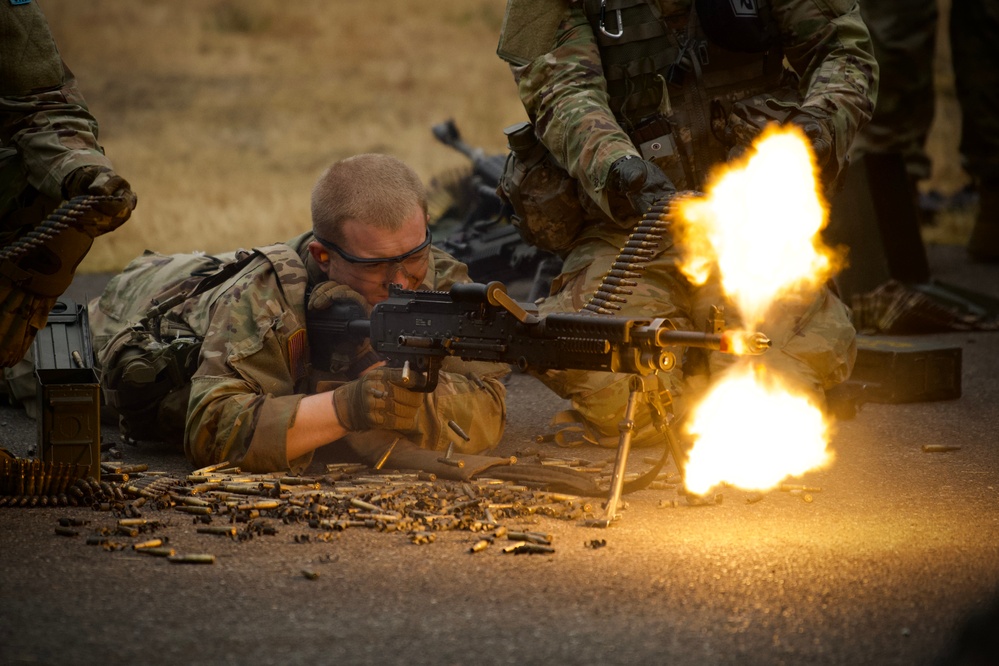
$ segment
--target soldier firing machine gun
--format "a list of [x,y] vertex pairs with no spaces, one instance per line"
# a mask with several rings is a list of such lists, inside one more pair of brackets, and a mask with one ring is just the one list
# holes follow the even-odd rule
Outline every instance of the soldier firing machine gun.
[[[543,372],[550,369],[574,369],[635,374],[625,416],[619,427],[621,433],[605,517],[591,524],[607,526],[614,520],[623,485],[625,467],[630,449],[634,414],[639,395],[649,393],[646,381],[659,371],[668,371],[676,365],[676,347],[699,347],[729,353],[763,353],[771,343],[763,334],[729,329],[718,334],[675,330],[665,318],[654,320],[583,313],[560,313],[538,316],[535,306],[514,301],[500,282],[457,284],[448,291],[412,291],[391,285],[388,299],[374,306],[369,320],[350,306],[329,308],[308,323],[314,339],[337,340],[370,338],[373,349],[395,367],[402,367],[413,391],[434,391],[443,359],[451,355],[466,360],[489,361],[510,364],[523,371]],[[657,424],[677,465],[681,465],[678,446],[664,419]]]

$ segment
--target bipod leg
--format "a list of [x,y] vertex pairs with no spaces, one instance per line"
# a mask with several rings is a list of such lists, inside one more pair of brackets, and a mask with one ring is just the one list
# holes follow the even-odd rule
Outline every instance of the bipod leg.
[[630,452],[632,436],[634,429],[634,416],[639,395],[644,392],[644,384],[640,377],[634,376],[631,380],[629,397],[624,417],[619,424],[620,434],[614,469],[610,486],[610,493],[606,504],[604,517],[586,520],[583,524],[590,527],[609,527],[617,517],[617,507],[622,494],[627,459]]
[[653,391],[649,393],[650,399],[650,406],[654,424],[657,429],[665,438],[669,452],[672,457],[677,469],[682,485],[685,479],[685,464],[679,444],[674,434],[666,415],[666,411],[657,393]]

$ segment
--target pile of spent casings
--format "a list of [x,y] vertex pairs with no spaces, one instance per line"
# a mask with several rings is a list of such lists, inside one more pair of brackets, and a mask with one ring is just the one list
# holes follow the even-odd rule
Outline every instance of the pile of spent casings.
[[593,516],[594,506],[589,498],[531,488],[508,481],[484,478],[467,481],[442,480],[423,472],[380,471],[360,464],[326,465],[326,474],[317,476],[290,476],[279,474],[248,474],[226,464],[199,469],[183,478],[131,466],[132,473],[102,463],[102,472],[119,480],[94,482],[81,478],[74,486],[82,489],[67,506],[87,506],[114,517],[114,523],[98,527],[87,519],[61,518],[55,534],[70,537],[86,535],[86,543],[110,551],[129,550],[182,563],[214,563],[214,555],[199,553],[178,554],[169,544],[170,521],[161,518],[165,512],[191,519],[197,533],[242,542],[291,530],[294,543],[331,541],[347,528],[399,533],[416,545],[433,544],[439,531],[463,531],[480,534],[468,551],[477,554],[503,538],[502,554],[553,554],[552,535],[524,527],[540,522],[540,517],[579,521]]

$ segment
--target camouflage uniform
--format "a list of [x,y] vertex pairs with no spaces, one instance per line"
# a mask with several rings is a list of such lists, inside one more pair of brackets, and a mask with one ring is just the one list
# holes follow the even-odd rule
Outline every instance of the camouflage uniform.
[[979,209],[968,245],[969,254],[976,260],[999,262],[999,86],[999,6],[991,0],[954,0],[951,9],[950,38],[956,87],[961,106],[962,132],[960,150],[967,171],[977,182],[979,193]]
[[876,113],[859,134],[852,148],[854,155],[869,153],[901,153],[909,176],[915,180],[929,178],[931,165],[925,151],[925,143],[934,114],[935,98],[933,71],[938,15],[937,0],[867,0],[860,5],[862,17],[870,32],[880,71],[880,80]]
[[[725,160],[733,145],[718,140],[738,101],[773,92],[781,107],[822,109],[835,131],[830,169],[833,180],[844,165],[853,136],[874,110],[877,69],[866,28],[853,1],[772,0],[772,15],[779,27],[779,44],[761,54],[732,53],[705,39],[688,0],[661,0],[653,4],[667,24],[668,61],[684,63],[687,75],[678,82],[662,80],[662,96],[653,112],[669,118],[677,148],[671,156],[655,160],[679,189],[702,189],[711,166]],[[611,214],[605,189],[612,164],[622,157],[640,155],[629,132],[640,124],[621,110],[613,112],[601,47],[609,41],[598,34],[591,6],[589,17],[583,2],[510,0],[498,54],[510,62],[525,107],[540,139],[585,192],[607,214]],[[781,303],[781,316],[764,328],[776,344],[763,360],[817,395],[849,376],[855,354],[854,333],[846,308],[832,293],[822,292],[814,302]],[[628,298],[621,314],[670,318],[678,328],[705,330],[709,304],[722,302],[715,285],[693,291],[677,268],[678,248],[671,243],[647,264],[640,284]],[[576,236],[541,311],[574,311],[585,305],[629,235],[613,224],[590,223]],[[627,398],[627,378],[596,373],[553,373],[543,378],[558,394],[571,399],[578,413],[611,445]],[[682,380],[678,373],[659,377],[662,398],[679,397]],[[614,8],[647,4],[637,1],[607,4],[606,18],[614,30]],[[639,444],[657,440],[647,427],[637,438]],[[647,413],[638,412],[640,428],[650,421]],[[783,54],[794,71],[779,67]]]
[[[347,371],[353,358],[343,358],[343,365],[326,370],[310,367],[306,331],[306,293],[309,286],[328,279],[306,250],[312,238],[311,232],[288,242],[293,251],[280,261],[261,258],[248,264],[216,299],[212,307],[208,330],[201,350],[200,365],[192,381],[184,449],[191,463],[200,466],[227,460],[249,471],[302,470],[310,463],[311,454],[290,462],[286,455],[286,435],[304,395],[316,392],[320,381],[353,379]],[[423,448],[444,450],[453,437],[446,424],[452,419],[463,427],[471,441],[455,443],[459,450],[472,453],[496,446],[505,426],[505,388],[500,379],[509,369],[498,364],[453,362],[445,363],[438,388],[427,396],[415,430],[398,433]],[[434,247],[422,289],[447,290],[452,283],[469,281],[465,266]],[[352,434],[344,438],[351,445]]]
[[[20,4],[0,3],[0,250],[6,250],[11,242],[32,230],[67,197],[85,192],[97,172],[113,173],[111,165],[97,139],[98,126],[76,85],[76,80],[61,59],[45,18],[36,3]],[[117,206],[105,215],[91,211],[89,225],[64,229],[28,253],[0,255],[0,366],[11,366],[24,356],[37,330],[43,328],[55,299],[68,287],[78,262],[88,253],[94,237],[117,227],[126,220],[136,202],[130,192],[131,201]],[[85,172],[92,174],[86,184],[76,177]],[[80,184],[68,189],[67,182]],[[123,182],[118,176],[114,188]]]

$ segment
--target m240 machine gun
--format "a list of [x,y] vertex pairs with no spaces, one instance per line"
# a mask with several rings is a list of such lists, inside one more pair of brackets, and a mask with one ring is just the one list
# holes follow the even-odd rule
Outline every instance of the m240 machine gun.
[[[369,320],[349,307],[335,307],[313,314],[309,321],[310,341],[314,353],[326,354],[323,345],[334,345],[347,339],[369,338],[373,349],[392,366],[400,367],[411,391],[434,391],[443,359],[452,356],[467,360],[507,363],[523,371],[544,372],[551,369],[630,373],[635,375],[621,433],[605,518],[597,522],[606,527],[616,516],[616,508],[622,492],[625,466],[630,449],[634,415],[638,396],[647,390],[644,380],[674,367],[680,347],[696,347],[736,354],[762,354],[771,344],[762,333],[729,329],[717,334],[675,330],[667,319],[647,319],[579,313],[561,313],[538,316],[535,306],[512,300],[501,282],[457,284],[448,291],[413,291],[390,285],[388,299],[374,306]],[[667,427],[662,430],[676,465],[681,465],[678,445]]]

